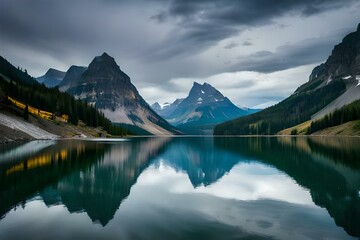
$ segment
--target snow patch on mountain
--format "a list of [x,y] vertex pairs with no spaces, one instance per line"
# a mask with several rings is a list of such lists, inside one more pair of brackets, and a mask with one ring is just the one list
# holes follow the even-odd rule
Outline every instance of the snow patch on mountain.
[[119,107],[113,111],[109,109],[99,109],[100,111],[104,113],[105,117],[106,115],[108,119],[113,122],[119,122],[128,124],[132,124],[132,121],[129,119],[128,114],[124,107]]
[[330,75],[327,80],[326,83],[327,86],[332,80],[332,76]]
[[171,105],[171,104],[167,102],[163,104],[159,104],[161,109],[163,109]]

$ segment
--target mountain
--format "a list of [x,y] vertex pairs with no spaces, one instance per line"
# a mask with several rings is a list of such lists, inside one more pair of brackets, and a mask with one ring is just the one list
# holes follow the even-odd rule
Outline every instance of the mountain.
[[310,120],[318,119],[335,110],[360,98],[360,89],[359,85],[360,79],[360,23],[356,31],[347,35],[340,44],[336,45],[326,62],[314,68],[307,82],[301,86],[290,96],[281,102],[258,113],[221,124],[216,127],[214,133],[218,135],[229,134],[275,134],[282,130]]
[[169,103],[167,102],[162,105],[161,105],[157,102],[152,105],[151,106],[152,109],[161,116],[165,118],[169,117],[174,111],[177,107],[184,99],[176,99],[173,103]]
[[58,86],[63,79],[66,73],[61,71],[51,68],[42,76],[35,79],[40,83],[44,83],[46,87],[53,87]]
[[69,84],[61,86],[66,91],[77,98],[82,100],[94,106],[105,114],[112,122],[134,125],[143,129],[153,134],[172,134],[177,132],[177,130],[156,113],[155,113],[141,96],[134,85],[130,82],[130,77],[122,71],[113,58],[106,53],[104,53],[100,56],[95,57],[88,67],[77,79],[73,78]]
[[85,67],[72,65],[67,71],[62,81],[60,82],[59,87],[59,88],[61,91],[65,91],[71,87],[75,86],[76,82],[76,80],[80,78],[87,68]]
[[359,85],[360,81],[360,24],[359,24],[356,32],[351,33],[346,36],[341,43],[335,46],[330,57],[329,57],[325,63],[315,68],[312,74],[317,70],[317,78],[310,79],[310,81],[322,81],[322,84],[327,84],[334,79],[340,78],[346,85],[346,91],[323,109],[312,116],[312,119],[320,118],[333,111],[360,98],[360,89]]
[[[166,119],[170,123],[182,130],[184,132],[190,134],[212,134],[212,129],[216,124],[242,116],[250,114],[248,112],[234,105],[228,98],[224,96],[216,89],[208,83],[201,84],[194,82],[188,96],[184,99],[178,99],[173,103],[162,108],[158,113]],[[167,111],[169,109],[172,111]]]

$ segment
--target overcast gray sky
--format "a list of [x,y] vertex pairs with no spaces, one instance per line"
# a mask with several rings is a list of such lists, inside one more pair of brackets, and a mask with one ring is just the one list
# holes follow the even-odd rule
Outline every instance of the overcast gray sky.
[[253,107],[265,107],[283,99],[292,93],[298,86],[307,81],[313,67],[326,60],[335,44],[339,43],[346,34],[355,31],[360,19],[360,2],[356,0],[166,0],[91,0],[0,0],[0,54],[16,66],[21,66],[34,76],[41,76],[51,67],[65,71],[72,65],[80,65],[87,66],[95,56],[101,55],[104,51],[113,56],[123,71],[127,73],[144,98],[150,103],[172,101],[180,97],[186,97],[194,81],[210,83],[238,105]]

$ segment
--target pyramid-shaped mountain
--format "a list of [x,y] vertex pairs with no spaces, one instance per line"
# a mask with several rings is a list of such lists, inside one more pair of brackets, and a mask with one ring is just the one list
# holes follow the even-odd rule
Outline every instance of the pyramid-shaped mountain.
[[180,102],[172,112],[162,116],[172,124],[187,133],[199,133],[204,134],[208,133],[211,134],[214,126],[219,123],[249,114],[249,112],[234,105],[228,98],[224,96],[216,89],[208,83],[201,84],[194,82],[193,86],[190,91],[188,96]]
[[[133,125],[141,128],[153,134],[170,134],[176,132],[176,129],[156,113],[155,113],[141,96],[134,85],[130,82],[130,77],[122,71],[113,58],[106,53],[104,53],[100,56],[95,57],[86,70],[77,78],[72,78],[70,82],[62,87],[69,93],[73,95],[77,98],[87,102],[103,112],[112,122]],[[81,69],[77,69],[75,75],[81,73]]]

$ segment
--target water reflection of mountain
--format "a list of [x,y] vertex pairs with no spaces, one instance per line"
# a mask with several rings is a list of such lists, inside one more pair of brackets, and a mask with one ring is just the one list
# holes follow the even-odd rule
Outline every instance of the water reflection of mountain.
[[91,165],[85,170],[75,172],[59,181],[55,187],[58,193],[58,198],[53,197],[53,191],[49,191],[50,197],[44,192],[43,196],[44,200],[49,198],[56,199],[61,198],[63,204],[67,207],[70,212],[78,212],[85,211],[94,222],[98,222],[104,226],[111,220],[123,200],[129,195],[131,187],[135,184],[142,171],[148,167],[154,157],[156,157],[163,150],[169,139],[165,138],[147,138],[145,139],[137,139],[133,141],[123,142],[119,144],[113,144],[105,153],[102,160]]
[[1,201],[0,216],[2,216],[15,206],[25,202],[39,193],[46,205],[64,204],[70,212],[86,212],[93,221],[106,225],[112,218],[122,202],[129,194],[131,188],[143,170],[149,165],[153,158],[162,152],[169,140],[168,138],[138,138],[131,141],[112,144],[78,141],[62,141],[53,146],[40,151],[37,155],[16,160],[13,164],[9,163],[0,165],[0,197]]
[[354,159],[360,155],[360,149],[354,146],[360,146],[360,139],[330,139],[322,140],[318,138],[229,138],[215,138],[214,141],[217,147],[231,151],[245,157],[255,158],[263,163],[271,165],[284,172],[294,179],[300,185],[309,189],[314,203],[321,207],[325,207],[338,226],[342,226],[348,233],[354,236],[360,236],[360,230],[359,226],[360,218],[360,198],[359,194],[360,184],[360,170],[356,167],[360,158]]
[[192,138],[174,138],[164,154],[161,158],[165,163],[173,168],[177,171],[183,171],[187,173],[192,184],[195,188],[201,185],[207,186],[212,184],[221,178],[232,169],[233,166],[239,162],[239,158],[233,156],[235,155],[225,150],[213,148],[214,142],[212,138],[201,138],[196,137]]

